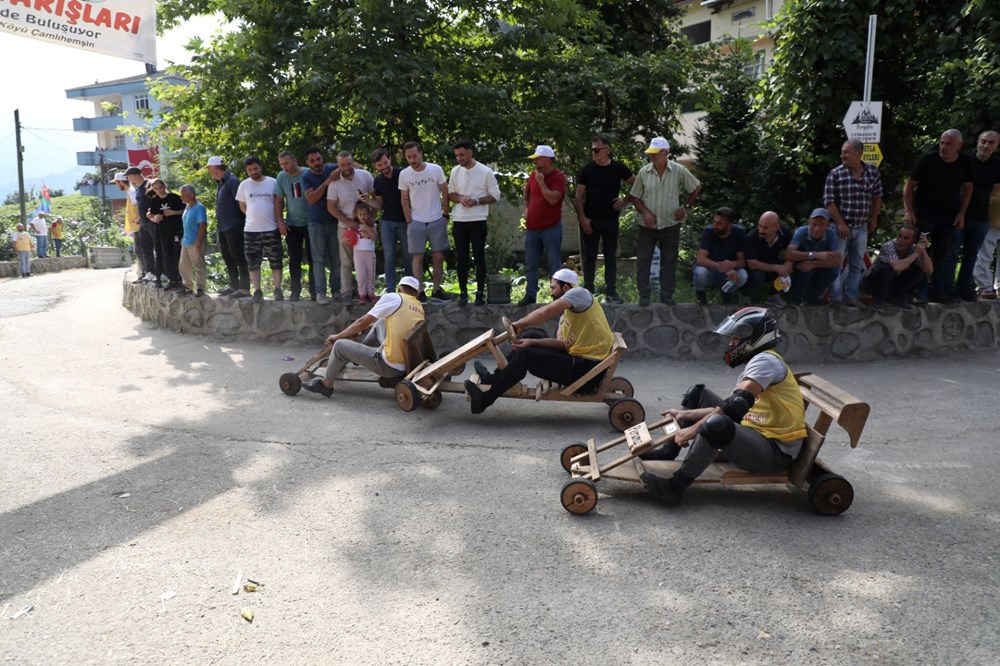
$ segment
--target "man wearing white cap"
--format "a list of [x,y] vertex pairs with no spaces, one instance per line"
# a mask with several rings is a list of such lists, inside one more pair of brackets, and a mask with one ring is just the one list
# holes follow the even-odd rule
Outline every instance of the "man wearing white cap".
[[[610,355],[614,338],[602,307],[588,290],[578,286],[579,278],[572,270],[563,268],[554,272],[550,281],[553,302],[528,314],[512,324],[519,338],[512,341],[513,352],[508,356],[506,367],[490,372],[483,363],[476,361],[474,365],[480,383],[490,385],[485,391],[476,383],[466,379],[465,386],[471,401],[472,414],[480,414],[508,390],[517,384],[530,372],[533,376],[567,386],[573,383]],[[560,315],[557,338],[520,337],[521,333],[529,326],[538,325]],[[581,394],[593,391],[599,384],[603,375],[599,375],[579,389]]]
[[[637,285],[639,293],[639,304],[645,306],[650,304],[650,271],[654,250],[658,246],[660,250],[660,302],[672,305],[680,235],[680,224],[700,194],[702,187],[699,180],[684,167],[669,159],[670,144],[664,137],[654,137],[645,152],[650,156],[650,163],[640,168],[630,193],[630,200],[642,214],[643,224],[637,231]],[[683,206],[679,203],[682,190],[688,194]]]
[[130,184],[125,172],[117,172],[114,177],[114,181],[118,189],[126,193],[124,219],[124,232],[133,239],[133,252],[138,262],[138,277],[132,284],[143,283],[146,270],[143,259],[140,236],[141,221],[139,216],[134,188]]
[[[329,397],[333,394],[334,380],[348,363],[354,363],[384,378],[401,378],[406,374],[405,357],[405,337],[412,328],[424,319],[424,310],[416,295],[422,291],[420,282],[415,277],[407,276],[400,279],[397,292],[385,292],[371,309],[339,333],[328,336],[327,343],[333,345],[324,378],[310,380],[301,384],[306,390]],[[367,335],[361,343],[352,339],[368,329]]]
[[535,304],[537,296],[539,265],[543,250],[546,257],[550,276],[562,266],[561,246],[562,242],[562,205],[566,192],[566,176],[554,166],[554,150],[548,145],[538,145],[529,158],[534,161],[535,171],[528,177],[524,190],[524,199],[526,226],[525,244],[526,288],[525,296],[517,305]]

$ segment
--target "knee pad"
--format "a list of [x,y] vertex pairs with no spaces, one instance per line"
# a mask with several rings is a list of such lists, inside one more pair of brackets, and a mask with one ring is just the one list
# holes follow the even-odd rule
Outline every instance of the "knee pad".
[[699,408],[701,401],[702,393],[705,388],[705,384],[696,384],[689,388],[684,395],[680,406],[685,409],[695,409]]
[[714,414],[705,420],[699,428],[699,434],[713,447],[717,449],[721,449],[730,444],[734,438],[735,434],[735,424],[732,419],[724,415],[718,414]]

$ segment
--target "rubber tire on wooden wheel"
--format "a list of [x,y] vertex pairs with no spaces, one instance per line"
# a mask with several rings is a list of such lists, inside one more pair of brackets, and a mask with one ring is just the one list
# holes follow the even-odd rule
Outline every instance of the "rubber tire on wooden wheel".
[[606,392],[616,394],[616,397],[607,398],[603,401],[610,407],[617,400],[624,397],[630,398],[634,397],[634,388],[630,381],[623,377],[615,376],[610,383]]
[[571,468],[571,459],[576,456],[587,451],[587,445],[581,442],[577,442],[566,446],[562,450],[560,457],[560,461],[562,466],[565,471],[570,472]]
[[420,402],[420,406],[429,410],[435,410],[441,405],[443,397],[441,391],[435,391],[429,396],[424,396]]
[[639,424],[645,420],[645,414],[644,409],[638,401],[632,398],[621,398],[614,402],[609,409],[609,420],[612,427],[619,432],[623,432],[629,428]]
[[282,392],[290,396],[294,396],[300,392],[302,385],[301,379],[296,373],[283,373],[279,379],[279,386]]
[[830,516],[838,515],[846,511],[852,505],[854,494],[853,488],[847,480],[836,474],[829,473],[821,475],[811,482],[808,489],[808,499],[813,508],[820,514]]
[[564,508],[569,512],[576,515],[582,515],[590,512],[596,507],[598,499],[596,485],[589,479],[578,478],[569,480],[564,484],[561,494],[561,502]]
[[420,395],[418,390],[414,384],[408,380],[402,380],[395,386],[395,396],[397,405],[404,411],[411,412],[418,408],[420,402]]

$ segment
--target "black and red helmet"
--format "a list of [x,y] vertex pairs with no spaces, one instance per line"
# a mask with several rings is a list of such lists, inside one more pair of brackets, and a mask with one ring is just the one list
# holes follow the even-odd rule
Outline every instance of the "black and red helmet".
[[745,363],[753,356],[762,351],[775,347],[781,338],[778,330],[777,321],[767,308],[760,307],[748,307],[740,310],[726,318],[713,332],[732,340],[724,352],[724,359],[729,366],[734,368]]

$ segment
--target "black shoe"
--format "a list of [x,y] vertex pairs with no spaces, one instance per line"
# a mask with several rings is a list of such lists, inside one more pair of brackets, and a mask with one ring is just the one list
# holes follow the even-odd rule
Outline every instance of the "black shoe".
[[[696,291],[696,300],[698,304],[703,305],[707,305],[707,296],[706,292],[702,291]],[[724,298],[729,294],[724,294],[723,297]]]
[[200,288],[195,292],[196,297],[201,297],[205,296],[205,290]]
[[420,303],[424,303],[425,305],[428,301],[428,298],[425,292],[421,291],[418,295],[418,299]]
[[651,461],[671,461],[675,460],[681,451],[681,447],[675,444],[670,443],[651,450],[639,456],[639,459]]
[[300,299],[300,294],[297,292],[292,292],[289,297],[290,302],[298,302]]
[[668,479],[663,478],[648,472],[645,472],[640,475],[640,479],[659,500],[665,505],[669,507],[676,507],[681,503],[685,488],[680,485],[674,478]]
[[461,305],[467,305],[469,300],[468,294],[466,292],[462,292],[459,296],[458,303]]
[[132,280],[132,284],[140,284],[144,282],[145,280],[141,277],[137,279],[133,281]]
[[302,383],[302,388],[311,392],[320,394],[328,398],[332,396],[334,388],[325,386],[322,379],[316,378]]
[[640,295],[638,303],[640,307],[645,307],[649,306],[651,301],[649,296],[644,296]]
[[160,279],[156,279],[154,282],[154,287],[157,289],[163,289],[163,285]]
[[479,387],[470,380],[465,380],[464,384],[466,391],[470,398],[472,414],[479,414],[485,411],[487,406],[485,399],[485,395]]
[[534,304],[536,303],[536,297],[525,296],[516,304],[519,306],[524,306]]
[[233,294],[236,290],[230,287],[226,287],[218,292],[219,297],[220,296],[227,296]]
[[446,293],[440,288],[435,289],[430,296],[430,300],[435,302],[444,303],[452,303],[452,297]]
[[273,290],[273,297],[274,301],[283,301],[284,299],[283,291],[279,288]]
[[194,293],[192,290],[182,286],[179,290],[177,290],[179,294],[184,296],[188,295],[192,295]]
[[609,303],[620,304],[624,304],[625,301],[616,293],[612,292],[605,295],[605,301]]
[[254,292],[252,299],[252,303],[258,304],[263,302],[263,292],[259,289]]
[[179,291],[184,289],[183,284],[175,282],[170,282],[164,289],[164,291]]
[[481,293],[477,293],[475,297],[474,305],[481,306],[486,304],[486,300],[485,296]]
[[475,372],[479,377],[481,383],[489,384],[492,377],[492,373],[488,369],[483,362],[476,360],[473,365]]

